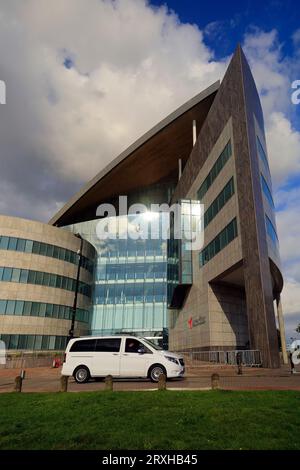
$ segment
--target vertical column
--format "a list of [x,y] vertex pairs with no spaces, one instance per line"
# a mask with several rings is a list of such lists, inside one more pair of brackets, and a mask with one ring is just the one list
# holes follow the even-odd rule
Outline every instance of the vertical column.
[[281,342],[283,361],[284,364],[288,364],[287,348],[286,347],[285,329],[283,316],[281,298],[280,294],[278,294],[276,298],[277,311],[279,327]]

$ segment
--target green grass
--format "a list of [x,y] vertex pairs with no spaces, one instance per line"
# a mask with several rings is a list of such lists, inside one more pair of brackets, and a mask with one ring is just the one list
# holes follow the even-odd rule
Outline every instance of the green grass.
[[232,392],[226,391],[190,392],[190,391],[152,392],[103,392],[28,394],[0,394],[0,449],[160,449],[164,450],[177,449],[300,449],[300,393],[291,391]]

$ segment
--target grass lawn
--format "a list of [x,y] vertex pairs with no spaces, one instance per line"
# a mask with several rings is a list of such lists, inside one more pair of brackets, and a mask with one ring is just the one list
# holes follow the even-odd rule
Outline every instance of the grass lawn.
[[224,391],[193,392],[155,391],[153,392],[105,392],[22,394],[0,394],[0,449],[139,449],[143,450],[158,449],[164,450],[175,449],[300,449],[300,393],[291,391],[236,392]]

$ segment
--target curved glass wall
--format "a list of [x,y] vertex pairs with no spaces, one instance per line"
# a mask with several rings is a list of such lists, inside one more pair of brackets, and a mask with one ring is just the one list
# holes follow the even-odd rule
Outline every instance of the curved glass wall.
[[7,349],[14,350],[26,350],[30,351],[35,350],[65,350],[67,342],[68,337],[66,336],[37,335],[7,334],[0,335],[0,340],[4,341]]
[[[0,315],[7,315],[28,316],[43,317],[70,320],[72,319],[72,307],[63,305],[49,303],[45,303],[29,301],[17,300],[12,300],[0,299]],[[76,310],[76,320],[82,322],[89,323],[89,312],[90,311],[78,308]]]
[[[100,240],[96,232],[99,220],[94,220],[71,225],[66,228],[74,233],[78,233],[95,247],[97,252],[97,263],[95,271],[95,284],[93,296],[93,311],[91,327],[91,333],[101,335],[123,333],[135,334],[152,338],[160,338],[161,342],[167,331],[166,290],[167,266],[167,241],[163,235],[166,225],[166,214],[149,212],[136,215],[120,216],[104,220],[116,223],[115,239]],[[124,239],[124,227],[137,232],[143,227],[143,238],[133,239],[129,238]]]
[[[79,260],[78,254],[76,252],[54,245],[48,244],[43,242],[35,241],[27,239],[12,237],[0,235],[0,250],[8,250],[29,253],[41,255],[50,257],[71,263],[77,265]],[[81,263],[81,267],[88,270],[91,274],[93,271],[93,262],[86,258],[87,257],[82,256]]]
[[[10,282],[30,284],[42,285],[44,286],[58,288],[74,292],[76,288],[76,280],[68,277],[56,274],[32,270],[9,267],[0,267],[0,281],[5,282]],[[91,297],[91,286],[87,284],[80,281],[78,291],[79,293],[88,297]]]

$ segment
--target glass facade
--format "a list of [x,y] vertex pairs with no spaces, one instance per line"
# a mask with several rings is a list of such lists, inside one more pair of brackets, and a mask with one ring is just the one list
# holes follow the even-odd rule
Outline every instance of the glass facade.
[[209,261],[218,253],[230,243],[238,234],[237,229],[237,222],[235,217],[207,246],[200,252],[199,257],[200,266],[203,266]]
[[208,225],[214,218],[232,196],[234,193],[234,181],[233,177],[232,177],[210,206],[209,206],[204,215],[204,227],[205,229]]
[[224,166],[231,156],[232,154],[232,150],[231,141],[229,140],[225,147],[205,179],[199,189],[197,195],[198,199],[201,201],[208,190],[221,171]]
[[[76,281],[75,279],[56,274],[32,270],[15,268],[7,267],[0,267],[0,281],[7,282],[13,282],[20,283],[41,285],[49,287],[53,287],[75,292],[76,286]],[[78,292],[88,297],[91,297],[91,286],[83,282],[79,282]]]
[[[94,246],[97,252],[97,260],[95,272],[91,329],[92,334],[104,335],[122,333],[136,334],[151,338],[162,338],[166,335],[167,321],[166,301],[167,253],[167,241],[162,236],[169,218],[163,213],[156,213],[148,212],[135,215],[121,216],[103,219],[115,226],[115,239],[100,239],[97,235],[97,226],[99,219],[80,223],[65,227],[74,233],[79,233]],[[134,239],[124,237],[124,232],[128,229],[139,232],[141,226],[149,233],[143,232],[144,239],[140,238]]]
[[198,235],[201,229],[201,206],[200,201],[186,200],[180,200],[180,234],[176,238],[176,229],[174,225],[174,217],[171,217],[170,222],[170,238],[168,241],[168,254],[167,277],[168,281],[167,286],[167,298],[168,308],[175,308],[174,301],[176,304],[176,308],[178,308],[178,303],[182,296],[183,295],[177,296],[177,301],[174,300],[174,291],[181,285],[191,285],[193,281],[192,260],[192,242],[196,234]]
[[257,145],[258,153],[268,173],[270,174],[270,172],[268,160],[265,152],[260,140],[257,135]]
[[278,243],[278,238],[276,230],[274,226],[271,221],[267,215],[265,215],[266,224],[267,232],[272,241],[275,245],[277,248],[279,241]]
[[263,175],[261,173],[261,181],[262,187],[264,194],[266,197],[270,205],[274,210],[275,208],[274,202],[273,199],[272,194],[266,181]]
[[51,350],[56,351],[63,350],[66,348],[68,336],[39,335],[5,334],[0,335],[0,340],[4,341],[7,349],[13,350],[15,349],[32,351],[35,350]]
[[[70,250],[57,246],[45,243],[21,238],[11,237],[0,235],[0,250],[9,250],[22,252],[36,254],[50,257],[62,260],[77,265],[79,260],[78,254]],[[88,270],[91,274],[93,271],[93,262],[86,258],[87,257],[82,256],[81,267]]]
[[[0,299],[0,315],[11,315],[43,317],[71,320],[72,316],[72,307],[62,305],[47,303],[35,302],[19,300],[10,300]],[[88,310],[77,308],[76,311],[76,320],[82,322],[88,323],[90,314]]]

